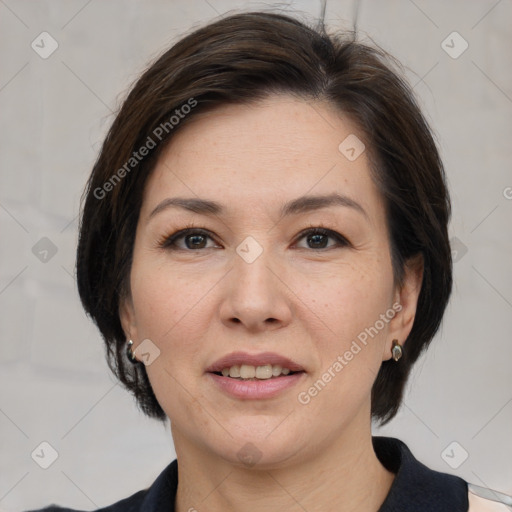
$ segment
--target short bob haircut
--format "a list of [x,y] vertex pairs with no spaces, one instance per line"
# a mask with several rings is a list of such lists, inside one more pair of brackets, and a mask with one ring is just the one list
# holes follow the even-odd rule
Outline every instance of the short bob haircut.
[[447,228],[450,215],[450,204],[443,167],[431,131],[418,106],[411,89],[401,77],[401,68],[392,57],[376,46],[357,42],[353,32],[327,34],[322,21],[318,29],[287,15],[265,12],[248,12],[230,15],[189,33],[154,61],[135,83],[119,110],[104,142],[84,192],[77,257],[78,290],[84,308],[97,325],[105,341],[108,365],[123,385],[134,394],[140,408],[149,416],[164,420],[166,416],[154,394],[143,364],[132,365],[126,357],[126,339],[119,317],[120,298],[129,296],[129,279],[135,235],[145,184],[162,151],[174,134],[198,114],[222,105],[254,103],[273,94],[289,94],[307,101],[327,101],[353,122],[367,149],[372,177],[385,201],[389,239],[395,283],[401,285],[408,258],[421,255],[424,263],[423,279],[415,318],[402,358],[383,362],[372,388],[371,413],[382,425],[394,417],[400,406],[406,381],[412,366],[438,330],[452,287],[452,260]]

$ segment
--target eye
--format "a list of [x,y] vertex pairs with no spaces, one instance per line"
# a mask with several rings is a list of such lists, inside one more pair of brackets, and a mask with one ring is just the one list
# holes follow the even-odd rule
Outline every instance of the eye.
[[[219,246],[207,246],[208,239],[214,240],[207,230],[194,227],[190,227],[178,231],[171,235],[166,235],[158,242],[158,246],[170,250],[187,250],[191,251],[210,248]],[[347,239],[340,234],[332,230],[321,227],[311,227],[301,232],[298,236],[296,240],[306,239],[309,247],[298,247],[301,248],[308,248],[317,250],[328,249],[336,247],[342,247],[350,245]],[[335,240],[335,244],[327,245],[329,238]]]
[[[310,248],[318,250],[319,249],[327,249],[335,247],[340,247],[349,246],[349,241],[337,232],[321,227],[316,227],[312,228],[309,228],[301,232],[296,240],[300,240],[306,238],[308,244],[310,244]],[[326,245],[329,238],[333,239],[337,242],[331,245]]]
[[170,236],[165,236],[159,241],[158,246],[162,248],[173,250],[196,250],[200,249],[211,248],[206,246],[207,240],[212,238],[207,230],[195,228],[187,228],[178,231]]

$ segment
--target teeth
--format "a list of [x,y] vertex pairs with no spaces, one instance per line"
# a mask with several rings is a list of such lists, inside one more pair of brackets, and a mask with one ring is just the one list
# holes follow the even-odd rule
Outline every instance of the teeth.
[[256,375],[256,369],[254,366],[246,365],[241,365],[240,368],[240,377],[243,379],[247,379],[254,378]]
[[229,368],[224,368],[222,371],[223,376],[228,376],[236,378],[240,377],[240,365],[236,365]]
[[290,370],[279,365],[270,365],[270,364],[258,366],[248,365],[243,364],[241,365],[235,365],[231,367],[222,368],[222,375],[226,377],[246,379],[261,379],[263,380],[282,375],[289,375]]
[[273,376],[273,372],[272,365],[265,365],[263,366],[258,366],[256,369],[255,373],[255,377],[259,379],[268,379],[272,377]]

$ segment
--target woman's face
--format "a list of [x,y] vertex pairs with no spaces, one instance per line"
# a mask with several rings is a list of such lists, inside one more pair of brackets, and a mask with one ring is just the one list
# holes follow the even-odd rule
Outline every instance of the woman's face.
[[[121,305],[121,318],[126,335],[134,341],[135,354],[148,363],[146,369],[157,399],[169,417],[177,452],[187,445],[205,455],[215,455],[237,464],[255,464],[271,467],[311,458],[343,437],[369,434],[371,388],[382,361],[390,358],[393,337],[403,342],[412,326],[420,278],[408,272],[403,290],[394,285],[383,199],[371,179],[368,158],[351,122],[328,105],[283,95],[271,97],[253,106],[227,105],[195,119],[175,134],[147,183],[137,229],[130,280],[131,297]],[[297,373],[267,378],[281,367],[293,366]],[[230,376],[215,375],[207,370],[226,357],[215,369],[230,368]],[[246,376],[257,374],[258,380],[240,380],[237,368]],[[219,210],[202,202],[215,202]],[[182,199],[182,206],[169,200]],[[175,232],[190,229],[173,238]]]

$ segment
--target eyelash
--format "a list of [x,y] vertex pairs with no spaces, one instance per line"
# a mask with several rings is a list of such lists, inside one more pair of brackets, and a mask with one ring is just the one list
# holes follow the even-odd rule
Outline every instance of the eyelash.
[[[189,235],[201,235],[213,239],[209,231],[192,225],[187,225],[186,227],[170,235],[165,235],[158,240],[158,247],[170,250],[178,250],[190,252],[200,251],[202,249],[184,249],[176,246],[177,241]],[[329,229],[322,226],[318,226],[310,225],[309,227],[303,230],[297,235],[295,243],[309,235],[323,235],[334,239],[338,242],[336,245],[324,248],[309,248],[314,251],[324,251],[330,249],[349,246],[350,242],[340,234],[335,231]]]

